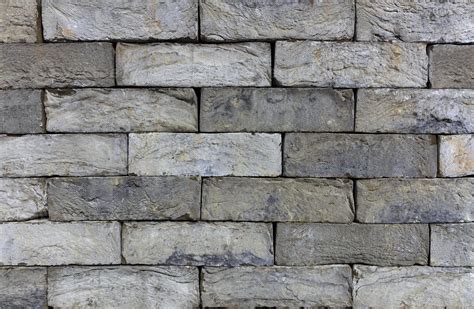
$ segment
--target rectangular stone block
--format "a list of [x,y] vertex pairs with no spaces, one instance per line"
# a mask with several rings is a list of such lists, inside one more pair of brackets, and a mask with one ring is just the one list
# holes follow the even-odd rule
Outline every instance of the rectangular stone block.
[[464,224],[439,224],[431,225],[431,236],[430,265],[435,266],[474,266],[474,223],[466,223]]
[[275,1],[247,0],[243,1],[221,0],[202,0],[200,4],[201,14],[201,35],[204,40],[213,41],[232,41],[292,39],[327,40],[337,40],[352,39],[354,31],[355,8],[353,0],[331,1],[285,1],[281,0]]
[[465,222],[474,221],[474,178],[464,178],[462,179],[383,179],[361,180],[356,182],[357,212],[357,221],[365,223],[402,223]]
[[150,133],[146,134],[130,134],[129,141],[129,172],[138,175],[172,175],[225,176],[229,175],[238,176],[277,176],[281,174],[281,134],[257,134],[239,133],[217,134],[161,133]]
[[44,132],[44,121],[42,99],[42,94],[41,90],[29,90],[23,89],[21,90],[0,90],[0,133],[15,134],[40,133]]
[[60,267],[50,268],[48,274],[49,293],[48,300],[49,306],[56,308],[75,308],[79,307],[118,308],[199,308],[199,276],[197,268],[191,267],[175,267],[171,266],[155,267],[129,266],[105,266],[103,267]]
[[201,216],[203,220],[257,221],[282,222],[289,221],[312,222],[336,222],[345,223],[352,222],[354,218],[354,207],[352,181],[348,180],[324,179],[295,179],[283,178],[279,179],[259,178],[230,178],[208,178],[203,180],[203,192]]
[[51,41],[71,40],[75,41],[134,40],[170,40],[177,39],[196,40],[198,31],[198,1],[190,0],[152,0],[130,1],[102,0],[88,1],[62,0],[43,0],[42,5],[42,18],[45,40]]
[[279,85],[288,86],[306,86],[346,88],[385,87],[417,87],[422,88],[426,87],[428,79],[428,58],[426,52],[426,45],[422,44],[392,43],[342,42],[326,42],[304,41],[294,42],[281,41],[276,42],[274,76]]
[[0,221],[20,221],[33,219],[47,216],[48,212],[47,208],[46,191],[46,180],[42,179],[28,178],[26,179],[0,178]]
[[352,131],[354,124],[354,100],[352,90],[315,89],[307,88],[207,88],[201,90],[200,123],[200,130],[206,132],[234,132],[239,131],[262,132],[321,131]]
[[467,133],[474,132],[474,90],[436,89],[360,89],[357,94],[356,132],[418,133]]
[[362,134],[300,133],[289,133],[285,135],[284,148],[284,175],[302,177],[347,177],[362,178],[385,177],[435,177],[437,172],[437,148],[436,137],[428,135]]
[[429,71],[430,81],[433,88],[474,88],[474,45],[434,45],[430,50],[429,54],[430,62]]
[[79,43],[73,44],[59,43],[57,44],[0,44],[0,84],[0,88],[35,88],[58,87],[109,87],[115,85],[114,60],[114,50],[111,43]]
[[248,308],[271,307],[294,308],[303,307],[307,308],[332,307],[346,307],[351,306],[352,269],[347,265],[333,265],[329,266],[305,267],[248,267],[226,268],[204,268],[202,280],[202,304],[206,307]]
[[275,256],[277,265],[300,266],[309,266],[323,264],[348,264],[359,263],[377,265],[410,265],[419,264],[424,265],[428,264],[429,244],[429,229],[427,225],[349,224],[322,224],[300,223],[278,223],[276,234],[276,249]]
[[200,222],[196,223],[172,222],[153,223],[125,223],[122,237],[123,247],[122,255],[128,264],[148,264],[226,266],[251,265],[273,265],[273,233],[271,224],[259,223],[234,223],[230,222],[214,223]]
[[177,87],[212,87],[235,86],[271,86],[271,49],[269,43],[257,43],[222,44],[180,44],[168,43],[141,45],[125,44],[121,43],[117,45],[117,85]]
[[47,90],[45,97],[45,107],[47,119],[47,131],[52,132],[135,132],[158,131],[183,132],[197,131],[198,125],[197,112],[197,98],[193,89],[77,89],[71,90]]
[[0,136],[0,175],[10,177],[49,176],[59,175],[66,176],[109,175],[125,174],[127,170],[127,137],[123,135],[99,135],[85,134],[70,135],[56,134],[53,135]]
[[461,135],[439,136],[439,167],[441,176],[448,177],[459,177],[471,175],[474,175],[474,135]]
[[356,36],[358,41],[389,41],[398,40],[406,42],[435,42],[444,43],[448,42],[469,43],[474,41],[474,26],[472,23],[472,16],[474,16],[474,7],[470,0],[452,1],[392,0],[373,1],[369,0],[357,0],[357,34]]
[[32,43],[37,42],[39,36],[40,36],[39,32],[40,26],[38,22],[38,17],[37,0],[2,0],[0,3],[0,43],[11,43],[15,42],[22,43]]
[[47,308],[47,268],[31,267],[20,267],[16,268],[0,267],[0,308],[21,308],[42,309]]
[[46,221],[38,221],[25,223],[8,223],[0,224],[0,249],[0,265],[52,265],[85,264],[91,265],[102,264],[117,264],[121,262],[120,255],[121,248],[120,241],[120,223],[95,222],[57,223]]
[[354,308],[466,308],[474,306],[474,297],[472,292],[474,288],[474,271],[469,268],[447,268],[414,266],[410,267],[381,267],[357,265],[353,268],[355,274],[353,291],[354,303]]
[[95,177],[75,178],[53,178],[48,183],[48,203],[50,220],[60,221],[83,220],[196,220],[200,218],[200,200],[201,188],[200,179],[196,178],[174,177]]

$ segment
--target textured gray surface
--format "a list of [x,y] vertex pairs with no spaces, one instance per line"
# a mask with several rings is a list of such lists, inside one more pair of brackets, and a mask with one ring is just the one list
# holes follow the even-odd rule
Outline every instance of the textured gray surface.
[[429,71],[430,81],[433,88],[474,88],[474,45],[434,45],[430,51],[430,60]]
[[0,221],[20,221],[33,219],[48,216],[46,194],[46,180],[37,178],[19,179],[0,178]]
[[46,268],[32,267],[18,267],[16,268],[0,267],[0,308],[17,308],[42,309],[47,308],[47,272]]
[[43,109],[41,97],[42,94],[40,90],[23,90],[0,90],[0,133],[15,134],[36,133],[40,133],[44,132],[44,124]]
[[441,224],[431,225],[431,240],[430,261],[430,265],[435,266],[474,266],[474,223],[466,223],[464,224]]
[[439,139],[439,169],[441,176],[448,177],[459,177],[463,176],[474,175],[474,135],[470,134],[471,135],[462,135],[440,136]]
[[2,0],[0,3],[0,43],[24,42],[33,43],[37,41],[39,35],[38,26],[38,21],[37,0],[18,0],[14,1]]

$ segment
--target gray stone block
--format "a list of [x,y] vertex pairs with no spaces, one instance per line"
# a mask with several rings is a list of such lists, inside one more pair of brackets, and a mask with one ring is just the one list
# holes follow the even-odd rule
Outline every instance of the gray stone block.
[[26,179],[0,178],[0,221],[21,221],[44,217],[48,214],[47,208],[46,191],[46,180],[42,179],[28,178]]
[[37,5],[37,0],[4,0],[0,2],[0,43],[12,43],[16,42],[21,43],[32,43],[37,42],[39,34],[38,12]]
[[430,265],[435,266],[474,266],[474,223],[466,223],[462,224],[439,224],[431,225],[431,236]]
[[45,132],[44,123],[42,99],[42,95],[41,90],[23,90],[0,90],[0,133],[15,134],[40,133]]
[[43,309],[47,307],[47,268],[31,267],[20,267],[16,268],[0,267],[0,308],[13,308]]
[[463,176],[474,175],[474,135],[461,135],[439,136],[439,168],[441,176],[448,177],[459,177]]
[[430,62],[429,71],[430,81],[433,88],[474,88],[474,45],[434,45],[430,51]]

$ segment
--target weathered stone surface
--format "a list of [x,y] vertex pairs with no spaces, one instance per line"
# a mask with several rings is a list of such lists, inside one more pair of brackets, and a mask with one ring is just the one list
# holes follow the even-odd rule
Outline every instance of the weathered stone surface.
[[474,266],[474,223],[467,223],[463,224],[447,224],[431,225],[431,236],[430,265],[435,266]]
[[0,265],[54,265],[77,264],[115,264],[120,263],[120,223],[95,222],[55,223],[47,221],[38,221],[26,223],[8,223],[0,224],[0,249]]
[[46,181],[43,179],[36,179],[32,178],[24,179],[16,179],[0,178],[0,221],[17,221],[28,220],[47,216],[46,185]]
[[127,137],[120,135],[67,135],[58,134],[54,135],[0,136],[0,175],[25,177],[32,176],[51,176],[55,175],[68,176],[109,175],[125,174],[127,169]]
[[42,107],[41,90],[23,90],[0,90],[0,133],[15,134],[38,133],[44,132],[43,105]]
[[440,136],[439,159],[439,167],[441,175],[447,177],[457,177],[470,175],[474,175],[474,135],[453,135],[449,136]]
[[2,267],[0,269],[0,308],[21,308],[42,309],[47,308],[47,268],[25,267],[12,268]]
[[352,39],[354,31],[354,24],[355,12],[353,0],[333,1],[286,1],[282,0],[274,1],[248,0],[243,1],[223,0],[202,0],[200,4],[201,12],[201,31],[203,39],[211,41],[230,41],[235,40],[239,41],[265,39],[301,39],[324,40],[335,40]]
[[202,219],[209,220],[258,221],[338,222],[345,223],[352,222],[354,218],[354,207],[352,181],[331,179],[291,179],[285,178],[279,179],[257,178],[233,178],[209,178],[204,180],[203,185],[202,212]]
[[426,44],[387,43],[347,42],[325,42],[305,41],[295,42],[281,41],[276,43],[276,47],[274,77],[279,84],[286,86],[306,86],[352,88],[375,87],[426,87],[428,76],[428,58],[426,52]]
[[428,225],[347,224],[278,223],[276,234],[276,265],[303,265],[308,266],[321,264],[358,263],[377,265],[410,265],[419,264],[424,265],[428,264],[429,241],[429,230]]
[[435,177],[437,172],[437,145],[435,136],[425,135],[408,135],[382,134],[378,135],[360,134],[337,134],[323,133],[319,134],[307,133],[290,133],[285,136],[284,149],[284,174],[288,176],[333,177],[351,177],[360,178],[383,177]]
[[384,179],[362,180],[356,182],[357,198],[357,221],[367,223],[408,223],[455,222],[474,221],[474,178],[464,178],[462,179]]
[[472,293],[474,289],[474,270],[467,268],[443,268],[414,266],[410,267],[380,267],[356,265],[353,270],[355,274],[353,295],[355,308],[446,308],[466,308],[474,306],[474,297]]
[[129,171],[134,174],[141,175],[177,175],[224,176],[228,175],[241,176],[277,176],[281,174],[281,136],[277,134],[256,134],[240,133],[218,134],[158,133],[150,133],[146,134],[130,134],[129,145]]
[[405,133],[469,133],[474,132],[474,90],[434,89],[359,89],[357,103],[356,132],[382,132]]
[[229,222],[217,223],[163,222],[161,223],[125,223],[123,233],[123,256],[127,263],[134,264],[198,265],[215,266],[262,265],[273,265],[273,233],[271,224],[257,223],[233,223]]
[[49,294],[48,299],[49,306],[60,308],[94,307],[101,308],[197,308],[199,304],[199,277],[197,268],[185,267],[169,267],[111,266],[113,267],[63,267],[51,268],[48,273]]
[[357,0],[357,32],[356,36],[358,41],[387,41],[400,40],[406,42],[463,42],[468,43],[474,41],[474,25],[471,18],[474,14],[474,8],[471,2],[466,0],[456,1],[392,0],[373,1],[369,0]]
[[199,178],[171,177],[103,177],[75,178],[53,178],[48,183],[48,198],[49,216],[51,220],[61,221],[82,220],[161,220],[165,219],[176,220],[190,219],[192,220],[199,219],[200,213],[200,195],[201,187]]
[[206,88],[201,91],[200,130],[206,132],[231,132],[241,131],[264,132],[312,131],[352,131],[354,123],[354,102],[352,90],[313,89],[309,88],[229,88]]
[[434,45],[430,52],[430,64],[429,68],[430,81],[433,88],[474,88],[474,45]]
[[77,40],[81,41],[110,40],[144,40],[197,39],[198,25],[198,1],[190,0],[159,0],[124,1],[108,0],[81,1],[69,0],[43,0],[42,5],[42,17],[45,40],[55,41],[60,40]]
[[39,25],[38,24],[38,19],[37,0],[2,0],[0,3],[0,43],[25,42],[32,43],[37,42]]
[[142,45],[125,44],[121,43],[117,45],[117,83],[121,85],[178,87],[211,87],[234,86],[271,86],[271,49],[269,43],[249,43],[227,44],[175,44],[169,43]]
[[157,131],[170,131],[174,132],[185,131],[197,131],[197,99],[193,89],[77,89],[73,90],[64,90],[46,91],[45,102],[44,101],[47,119],[47,131],[52,132],[134,132]]
[[56,44],[0,44],[0,84],[0,88],[33,88],[56,87],[78,87],[101,86],[105,87],[114,86],[114,50],[111,43],[79,43],[71,44],[60,43]]
[[284,307],[291,306],[291,308],[304,307],[316,307],[320,306],[341,307],[351,306],[351,300],[352,272],[350,267],[346,265],[334,265],[330,266],[304,267],[256,267],[218,268],[203,268],[202,297],[203,306],[216,307],[243,307],[247,308],[280,306]]

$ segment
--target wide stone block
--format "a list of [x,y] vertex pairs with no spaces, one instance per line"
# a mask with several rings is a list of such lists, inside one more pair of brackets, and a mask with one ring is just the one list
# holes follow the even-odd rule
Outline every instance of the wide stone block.
[[429,71],[430,81],[433,88],[474,88],[474,45],[434,45],[430,51],[430,62]]
[[16,221],[29,220],[47,216],[48,212],[47,208],[46,191],[46,180],[44,179],[26,178],[28,179],[0,178],[0,221]]
[[430,261],[430,265],[435,266],[474,266],[474,223],[466,223],[464,224],[441,224],[431,225],[431,240]]
[[276,264],[280,265],[297,266],[295,265],[309,266],[323,264],[348,264],[359,263],[377,265],[412,265],[417,264],[424,265],[428,264],[429,244],[429,230],[428,225],[347,224],[278,223],[276,234]]
[[115,85],[114,60],[114,50],[111,43],[79,43],[73,44],[59,43],[57,44],[0,44],[0,84],[0,88],[34,88],[57,87],[109,87]]
[[206,132],[233,132],[240,131],[263,132],[320,131],[352,131],[354,123],[354,100],[352,90],[313,89],[307,88],[294,89],[288,88],[206,88],[201,91],[200,126],[200,130]]
[[192,223],[161,222],[163,223],[125,223],[123,233],[123,249],[122,254],[127,263],[134,264],[148,264],[226,266],[251,265],[273,265],[273,233],[271,224],[257,223],[233,223],[229,222],[215,223],[204,222]]
[[426,45],[422,44],[392,43],[342,42],[326,42],[304,41],[294,42],[280,41],[276,43],[274,77],[278,84],[285,86],[304,86],[350,88],[381,87],[414,87],[425,88],[428,80],[428,58],[426,52]]
[[126,266],[106,266],[102,267],[60,267],[50,268],[48,274],[48,305],[55,308],[76,308],[81,307],[118,308],[197,308],[199,304],[199,276],[197,268],[187,267],[174,267],[170,266],[158,267]]
[[332,307],[346,307],[351,306],[352,269],[347,265],[333,265],[329,266],[305,267],[248,267],[226,268],[204,268],[202,280],[202,306],[215,307],[247,308],[262,307],[289,307],[294,308],[303,307],[307,308]]
[[361,180],[356,182],[357,212],[357,221],[365,223],[402,223],[465,222],[474,221],[474,178],[464,178],[462,179],[383,179]]
[[69,135],[57,134],[54,135],[0,136],[0,175],[10,177],[49,176],[57,175],[66,176],[109,175],[125,174],[127,170],[127,139],[125,135]]
[[285,176],[310,177],[347,177],[362,178],[385,177],[435,177],[437,172],[437,148],[436,137],[428,135],[408,135],[382,134],[378,135],[368,134],[290,133],[285,135],[284,148],[284,172]]
[[15,42],[24,43],[32,43],[37,42],[39,36],[40,36],[39,32],[40,26],[38,22],[38,17],[37,0],[2,0],[0,3],[0,43],[11,43]]
[[129,171],[134,174],[141,175],[172,175],[225,176],[229,175],[238,176],[277,176],[281,174],[281,136],[277,134],[256,134],[240,133],[218,134],[158,133],[150,133],[146,134],[130,134],[129,141]]
[[268,221],[333,222],[348,223],[354,220],[354,207],[352,181],[331,179],[293,179],[285,178],[279,179],[257,178],[230,178],[205,178],[203,184],[202,213],[202,220],[259,221]]
[[271,86],[271,49],[269,43],[208,44],[177,44],[169,43],[142,45],[125,44],[121,43],[117,45],[117,84],[122,85],[145,86],[180,87],[212,87],[235,86]]
[[193,89],[77,89],[73,90],[47,90],[45,97],[45,108],[47,120],[47,131],[52,132],[129,132],[168,131],[176,132],[185,131],[197,131],[198,124],[197,113],[197,98]]
[[56,223],[45,221],[24,223],[8,223],[0,224],[0,249],[0,265],[52,265],[85,264],[91,265],[100,264],[119,264],[121,247],[120,242],[120,223],[91,222],[75,223]]
[[72,40],[76,41],[119,40],[170,40],[177,39],[196,40],[198,31],[198,1],[190,0],[152,0],[130,1],[102,0],[89,1],[61,0],[43,0],[42,5],[42,18],[45,40],[49,41]]
[[439,164],[440,174],[445,177],[458,177],[470,175],[474,175],[474,135],[460,135],[440,136],[439,139],[440,146],[439,147]]
[[0,90],[0,133],[15,134],[40,133],[44,132],[44,121],[42,99],[42,94],[41,90],[23,90]]
[[357,104],[356,131],[361,132],[419,133],[470,133],[474,131],[474,90],[436,89],[361,89],[358,91]]
[[47,308],[47,268],[29,267],[22,267],[14,268],[0,267],[0,308],[21,308],[42,309]]
[[51,220],[60,221],[83,220],[168,220],[200,219],[200,202],[201,186],[199,178],[171,177],[95,177],[75,178],[53,178],[48,183],[48,198],[49,216]]

